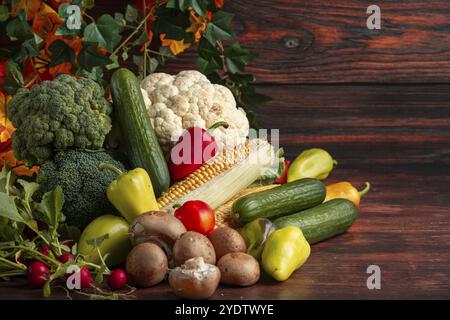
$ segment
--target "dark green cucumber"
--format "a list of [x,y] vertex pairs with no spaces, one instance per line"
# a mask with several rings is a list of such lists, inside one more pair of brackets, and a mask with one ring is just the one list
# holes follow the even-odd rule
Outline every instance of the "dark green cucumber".
[[149,173],[156,196],[161,195],[170,186],[170,177],[166,161],[156,136],[154,129],[148,116],[138,79],[131,71],[122,68],[114,72],[111,79],[111,89],[113,101],[115,109],[116,121],[118,121],[121,132],[121,137],[127,151],[130,162],[133,167],[139,167],[144,169]]
[[311,244],[327,239],[345,232],[354,222],[358,215],[358,209],[351,201],[344,199],[333,199],[313,208],[290,215],[279,218],[273,221],[279,228],[290,226],[296,226],[300,228],[308,242]]
[[257,218],[273,218],[291,214],[296,212],[316,206],[324,201],[326,194],[326,189],[323,183],[316,179],[305,178],[285,184],[275,188],[247,195],[239,199],[233,204],[232,211],[234,216],[239,223],[244,223],[252,221]]

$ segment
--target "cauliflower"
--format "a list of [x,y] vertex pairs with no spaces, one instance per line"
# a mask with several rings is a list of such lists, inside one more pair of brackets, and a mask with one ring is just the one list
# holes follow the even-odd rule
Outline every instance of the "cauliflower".
[[105,138],[111,127],[109,115],[110,107],[104,96],[103,88],[92,80],[85,78],[78,78],[67,75],[59,75],[55,80],[45,81],[29,90],[21,88],[8,104],[8,115],[16,129],[13,135],[13,146],[14,153],[18,159],[30,164],[41,164],[52,157],[57,150],[63,150],[74,147],[84,149],[98,149],[102,148]]
[[174,76],[163,73],[154,73],[145,78],[141,84],[142,91],[147,108],[148,114],[155,130],[160,144],[164,151],[168,152],[178,140],[184,130],[190,127],[199,127],[207,129],[219,121],[225,121],[230,125],[227,129],[220,127],[213,131],[212,134],[220,147],[236,145],[244,142],[249,132],[249,123],[243,110],[236,107],[236,102],[230,90],[223,86],[210,83],[206,76],[197,71],[183,71]]

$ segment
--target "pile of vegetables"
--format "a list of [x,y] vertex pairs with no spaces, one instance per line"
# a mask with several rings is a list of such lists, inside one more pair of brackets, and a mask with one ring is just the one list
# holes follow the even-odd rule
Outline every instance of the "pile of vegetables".
[[370,189],[369,183],[360,194],[348,181],[326,186],[323,182],[338,163],[323,149],[306,149],[292,162],[283,158],[283,150],[277,150],[265,139],[248,139],[249,124],[244,111],[237,108],[231,93],[226,87],[212,84],[197,71],[184,71],[176,76],[154,73],[141,81],[128,69],[119,69],[113,73],[110,85],[112,102],[106,99],[103,89],[92,80],[64,75],[34,86],[31,90],[21,89],[8,104],[8,113],[16,129],[13,135],[13,149],[19,160],[29,165],[40,165],[39,174],[27,179],[17,179],[5,163],[0,176],[0,279],[24,275],[31,288],[41,288],[47,297],[56,286],[95,298],[129,298],[135,287],[150,287],[167,280],[175,295],[191,299],[205,299],[212,296],[220,284],[231,286],[251,286],[258,282],[263,272],[278,281],[285,281],[308,260],[313,244],[343,233],[351,227],[358,215],[361,195]]

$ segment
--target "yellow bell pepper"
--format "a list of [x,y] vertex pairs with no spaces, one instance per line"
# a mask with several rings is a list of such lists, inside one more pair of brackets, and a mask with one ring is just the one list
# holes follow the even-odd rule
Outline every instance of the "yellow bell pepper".
[[110,170],[118,175],[117,179],[111,182],[107,190],[107,196],[109,200],[128,222],[131,223],[135,217],[146,212],[159,210],[159,206],[156,199],[151,180],[147,172],[141,168],[137,168],[125,173],[119,169],[109,164],[101,163],[99,167],[102,170],[106,169]]
[[279,281],[285,281],[290,277],[292,273],[301,267],[306,261],[310,255],[311,249],[300,228],[293,226],[290,226],[274,231],[269,237],[264,247],[262,255],[262,266],[265,272],[276,280]]
[[297,180],[305,178],[313,178],[317,179],[322,180],[326,179],[337,163],[331,156],[328,152],[322,149],[316,148],[312,148],[304,151],[293,161],[289,167],[287,175],[287,182],[291,182]]
[[[121,217],[110,215],[102,215],[93,220],[83,231],[78,242],[78,253],[82,255],[87,262],[98,264],[102,263],[99,253],[104,257],[106,256],[105,263],[109,266],[114,266],[124,262],[127,256],[132,247],[128,235],[129,224]],[[90,242],[102,236],[106,237],[99,245],[97,250],[93,243]]]

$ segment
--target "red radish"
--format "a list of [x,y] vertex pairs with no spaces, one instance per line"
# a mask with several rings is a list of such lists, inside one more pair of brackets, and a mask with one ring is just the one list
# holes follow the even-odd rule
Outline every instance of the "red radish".
[[91,273],[87,267],[82,267],[80,270],[80,280],[81,288],[90,288],[93,286],[92,281],[92,277]]
[[[48,256],[49,254],[49,246],[45,244],[41,244],[41,250],[40,248],[39,253],[45,256]],[[37,261],[41,261],[39,260],[34,258],[30,260],[30,264],[31,264]],[[40,259],[43,259],[42,256],[39,256]]]
[[70,261],[70,262],[74,262],[76,257],[71,253],[65,253],[58,257],[58,259],[59,261],[64,264]]
[[125,271],[121,269],[115,269],[109,276],[107,280],[107,282],[109,286],[112,290],[118,290],[122,289],[125,285],[127,281],[127,276]]
[[[80,268],[78,272],[79,272],[80,280],[80,285],[82,289],[89,288],[91,288],[93,285],[92,277],[91,273],[87,267],[85,265],[84,267]],[[67,273],[66,276],[68,277],[74,274],[74,272],[70,273]]]
[[70,240],[65,240],[61,243],[66,246],[70,249],[72,249],[73,245],[74,245],[74,241]]
[[35,261],[30,265],[28,269],[27,280],[28,283],[31,288],[39,288],[43,286],[47,280],[47,278],[49,274],[49,270],[47,266],[43,263],[39,261]]

